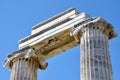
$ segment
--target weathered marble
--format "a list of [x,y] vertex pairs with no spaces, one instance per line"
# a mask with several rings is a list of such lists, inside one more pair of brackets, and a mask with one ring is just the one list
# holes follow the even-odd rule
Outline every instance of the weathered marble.
[[105,33],[104,33],[98,29],[94,29],[88,28],[86,32],[84,32],[82,36],[80,45],[81,49],[81,80],[113,80],[112,77],[112,71],[111,64],[109,56],[110,54],[109,55],[108,42],[108,38]]
[[11,71],[11,80],[37,80],[37,72],[38,68],[44,70],[46,69],[48,64],[44,61],[64,51],[80,44],[81,50],[80,58],[81,74],[81,79],[79,80],[113,80],[112,75],[112,68],[110,58],[109,48],[108,44],[108,40],[113,38],[117,36],[114,30],[112,25],[104,20],[103,18],[99,17],[91,17],[85,13],[81,13],[74,8],[71,8],[66,11],[43,22],[34,26],[30,35],[20,40],[19,41],[19,49],[8,56],[5,62],[4,61],[4,66],[9,68]]
[[13,54],[8,55],[7,59],[4,63],[3,65],[6,67],[8,67],[11,71],[11,75],[10,80],[37,80],[37,71],[39,68],[44,70],[45,68],[46,70],[47,65],[48,65],[45,61],[42,55],[41,57],[40,55],[38,56],[36,51],[33,49],[29,47],[25,47],[27,48],[22,49],[12,53]]
[[28,58],[17,58],[19,59],[15,59],[13,62],[13,65],[12,66],[10,80],[37,80],[37,73],[39,65],[37,61],[31,58],[26,59]]
[[81,75],[81,79],[79,80],[113,80],[111,63],[110,58],[108,42],[108,40],[116,36],[116,35],[113,29],[110,25],[110,24],[105,21],[105,20],[100,17],[96,17],[98,18],[95,18],[84,25],[79,25],[75,26],[73,32],[70,34],[75,37],[76,41],[80,42],[81,53],[80,56]]

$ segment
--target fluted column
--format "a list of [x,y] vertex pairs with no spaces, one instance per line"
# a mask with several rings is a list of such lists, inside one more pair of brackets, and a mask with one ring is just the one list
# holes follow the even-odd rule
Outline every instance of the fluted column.
[[83,25],[81,24],[75,25],[75,26],[71,34],[71,36],[74,36],[76,40],[76,41],[80,42],[81,53],[80,56],[80,63],[81,69],[80,67],[81,73],[81,79],[79,80],[113,80],[112,74],[112,70],[110,58],[108,42],[108,39],[110,39],[116,36],[116,34],[114,32],[113,27],[104,20],[102,18],[98,17],[99,18],[92,19],[87,23]]
[[109,57],[108,42],[108,37],[103,32],[98,29],[91,29],[89,28],[85,31],[87,32],[84,32],[81,38],[80,47],[81,45],[81,80],[113,80],[112,78],[112,74],[111,65],[110,61],[108,57]]
[[47,66],[47,64],[42,57],[38,56],[36,52],[34,52],[36,51],[30,48],[26,48],[28,49],[23,49],[15,52],[9,55],[8,56],[7,60],[5,61],[4,66],[8,67],[11,71],[11,73],[10,80],[37,80],[37,72],[39,68],[41,69],[45,69]]
[[35,60],[31,58],[27,59],[23,58],[18,58],[17,60],[13,61],[13,65],[11,71],[11,75],[10,80],[37,80],[37,73],[39,65],[36,60]]

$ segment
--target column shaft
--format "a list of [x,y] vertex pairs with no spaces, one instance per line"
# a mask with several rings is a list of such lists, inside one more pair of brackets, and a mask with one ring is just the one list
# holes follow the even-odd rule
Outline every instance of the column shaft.
[[82,35],[80,44],[81,48],[81,80],[113,80],[112,77],[112,71],[110,57],[108,46],[108,36],[107,38],[106,34],[99,30],[98,29],[86,28],[85,32]]
[[28,58],[24,59],[26,58],[17,58],[19,59],[15,59],[13,62],[13,66],[12,67],[10,80],[37,80],[37,77],[38,63],[36,62],[37,61],[31,58],[27,59]]

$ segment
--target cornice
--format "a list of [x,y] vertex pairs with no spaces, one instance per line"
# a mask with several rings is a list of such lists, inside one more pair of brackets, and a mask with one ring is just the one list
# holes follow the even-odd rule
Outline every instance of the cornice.
[[53,18],[49,18],[49,19],[44,21],[39,24],[35,25],[32,29],[32,30],[37,28],[41,26],[47,24],[45,23],[49,23],[49,22],[54,20],[70,12],[71,11],[75,10],[77,15],[79,13],[75,8],[71,8],[57,15],[52,17]]

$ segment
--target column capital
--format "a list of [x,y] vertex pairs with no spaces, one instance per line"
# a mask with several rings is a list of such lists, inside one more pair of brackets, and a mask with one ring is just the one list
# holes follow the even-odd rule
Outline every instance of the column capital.
[[13,54],[8,55],[6,60],[4,61],[3,65],[4,67],[8,67],[9,69],[13,69],[12,68],[14,61],[15,61],[20,58],[28,59],[32,59],[31,58],[36,60],[38,62],[39,66],[39,68],[44,70],[45,69],[47,68],[48,64],[49,63],[46,63],[44,58],[41,54],[41,56],[39,55],[38,57],[38,53],[32,48],[30,47],[26,47],[24,48],[19,50],[12,53]]
[[75,36],[73,37],[77,40],[76,41],[80,42],[80,38],[84,32],[85,32],[89,29],[99,29],[100,30],[108,36],[108,39],[111,39],[117,36],[117,35],[114,30],[112,25],[104,20],[103,18],[99,17],[94,17],[96,18],[91,18],[87,19],[82,22],[78,24],[74,25],[72,32],[70,34],[71,36]]

